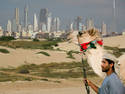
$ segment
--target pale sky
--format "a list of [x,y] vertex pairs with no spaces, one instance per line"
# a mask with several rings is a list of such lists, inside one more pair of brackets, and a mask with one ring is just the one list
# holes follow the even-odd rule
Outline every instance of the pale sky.
[[[49,12],[51,12],[53,17],[57,16],[60,17],[62,25],[63,25],[66,23],[67,23],[72,20],[78,16],[82,16],[83,18],[83,23],[85,23],[86,18],[93,18],[95,23],[95,26],[100,27],[101,27],[102,20],[103,21],[109,26],[107,27],[111,26],[113,14],[113,0],[0,0],[0,24],[1,26],[5,26],[7,23],[8,19],[12,20],[14,16],[14,9],[19,7],[20,19],[23,23],[24,8],[25,4],[28,4],[29,6],[29,20],[28,22],[32,24],[33,18],[33,14],[36,13],[38,17],[41,8],[48,8]],[[116,0],[116,12],[117,22],[116,20],[117,27],[117,31],[121,32],[124,28],[125,30],[125,0]]]

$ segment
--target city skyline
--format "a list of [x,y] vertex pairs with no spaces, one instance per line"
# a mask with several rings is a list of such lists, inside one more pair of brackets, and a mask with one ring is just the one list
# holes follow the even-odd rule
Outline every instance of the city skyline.
[[[38,17],[41,8],[48,8],[49,12],[51,12],[54,17],[56,16],[61,18],[61,20],[62,24],[67,23],[70,21],[72,21],[78,16],[82,16],[83,18],[84,24],[86,18],[93,18],[96,26],[99,27],[101,26],[101,24],[103,21],[110,26],[112,22],[113,12],[113,0],[86,0],[88,1],[82,0],[76,0],[78,1],[72,0],[53,0],[53,2],[49,0],[34,0],[36,1],[31,0],[25,1],[27,0],[7,0],[5,1],[3,0],[0,7],[0,25],[4,27],[8,20],[12,20],[14,17],[14,10],[15,8],[19,8],[21,22],[23,19],[24,14],[23,12],[26,3],[27,5],[28,3],[29,9],[28,11],[29,13],[28,17],[29,16],[28,20],[29,22],[27,23],[33,24],[33,17],[34,13],[36,13]],[[125,13],[124,11],[125,7],[124,6],[125,2],[124,0],[120,0],[118,1],[116,0],[116,12],[117,20],[117,29],[120,31],[124,29],[125,20],[124,22]],[[4,16],[5,15],[7,16]]]

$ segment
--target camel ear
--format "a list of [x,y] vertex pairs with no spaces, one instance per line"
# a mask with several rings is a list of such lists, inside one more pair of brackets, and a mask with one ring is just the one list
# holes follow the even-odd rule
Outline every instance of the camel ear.
[[92,28],[93,29],[88,30],[88,34],[91,36],[94,36],[98,31],[96,29]]

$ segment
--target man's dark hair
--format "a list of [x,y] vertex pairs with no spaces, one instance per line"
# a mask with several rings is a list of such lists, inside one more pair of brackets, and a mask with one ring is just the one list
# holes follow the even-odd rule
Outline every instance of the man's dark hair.
[[114,63],[115,65],[114,61],[113,61],[109,59],[106,59],[104,60],[108,61],[109,64],[113,64],[112,69],[114,73],[115,71]]

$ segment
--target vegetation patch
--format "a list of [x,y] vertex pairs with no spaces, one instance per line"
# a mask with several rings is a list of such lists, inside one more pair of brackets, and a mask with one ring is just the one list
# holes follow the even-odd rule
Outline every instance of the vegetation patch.
[[8,50],[4,49],[0,49],[0,52],[3,53],[10,53]]
[[0,41],[8,41],[15,40],[15,38],[11,36],[2,36],[1,38],[0,36]]
[[125,49],[123,48],[114,47],[104,46],[104,49],[108,50],[112,50],[113,52],[111,53],[117,57],[117,58],[121,56],[124,51],[125,53]]
[[[6,69],[8,68],[4,69],[6,68],[2,69],[2,68],[0,69],[1,71],[12,72],[28,75],[30,75],[40,77],[48,77],[44,79],[40,79],[38,80],[49,81],[47,78],[61,78],[65,79],[70,78],[79,78],[83,77],[83,66],[81,62],[63,62],[61,63],[56,63],[42,64],[38,65],[34,64],[27,64],[20,66],[16,68],[12,68]],[[7,81],[5,80],[9,81],[8,80],[10,81],[15,80],[13,81],[17,80],[23,80],[29,81],[36,80],[38,79],[34,79],[30,77],[22,77],[19,79],[19,77],[17,76],[13,76],[7,75],[3,74],[5,75],[0,75],[1,77],[1,81]],[[85,69],[86,67],[87,76],[91,76],[92,77],[97,76],[93,71],[86,61],[85,59],[84,64]],[[57,81],[57,83],[61,83],[59,82]]]
[[32,40],[35,42],[39,42],[40,40],[36,38]]
[[68,54],[67,58],[75,59],[75,56],[74,58],[73,53],[77,54],[81,52],[70,50],[72,51],[67,52],[67,56]]
[[14,48],[18,48],[31,49],[44,49],[45,50],[46,49],[53,50],[53,46],[57,45],[59,41],[36,41],[38,42],[34,41],[0,41],[0,46],[3,46],[12,48],[16,49]]
[[36,54],[42,54],[46,56],[50,56],[51,55],[46,52],[42,51],[41,51]]
[[21,81],[27,81],[38,80],[30,77],[16,76],[10,74],[9,76],[9,74],[1,73],[0,74],[0,82],[12,81],[12,82],[20,80]]

